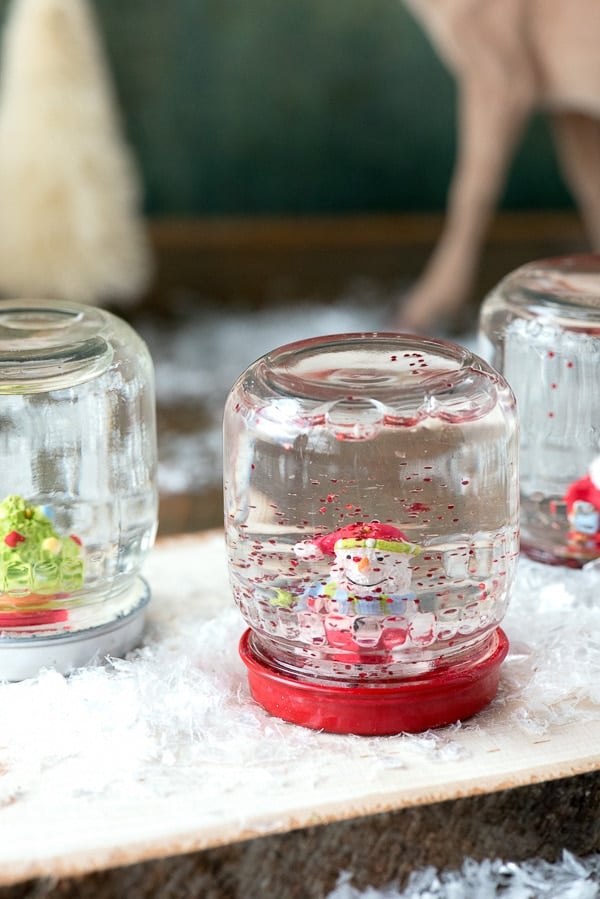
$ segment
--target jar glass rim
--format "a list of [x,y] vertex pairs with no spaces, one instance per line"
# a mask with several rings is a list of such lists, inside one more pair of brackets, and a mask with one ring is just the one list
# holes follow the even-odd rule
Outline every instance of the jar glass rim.
[[404,333],[386,332],[352,332],[315,337],[293,342],[276,348],[258,360],[258,370],[268,386],[284,393],[308,399],[323,400],[347,396],[385,400],[400,393],[416,396],[428,391],[439,382],[440,386],[458,385],[472,370],[485,370],[489,367],[465,347],[443,340]]
[[111,315],[100,308],[71,302],[36,299],[12,300],[0,300],[0,394],[18,394],[42,392],[82,383],[96,376],[111,364],[113,352],[109,338]]
[[572,256],[551,257],[527,263],[509,274],[502,280],[494,292],[511,307],[535,317],[543,317],[573,321],[579,319],[585,323],[593,322],[600,324],[600,254],[577,254]]

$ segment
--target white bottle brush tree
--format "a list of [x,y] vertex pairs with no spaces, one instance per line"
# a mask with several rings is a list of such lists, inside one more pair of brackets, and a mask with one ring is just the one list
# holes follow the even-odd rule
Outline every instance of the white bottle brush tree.
[[107,65],[96,30],[95,18],[86,0],[13,0],[5,27],[0,74],[0,294],[4,296],[61,299],[100,304],[105,303],[127,304],[138,301],[151,276],[151,260],[140,204],[140,185],[135,163],[123,135]]

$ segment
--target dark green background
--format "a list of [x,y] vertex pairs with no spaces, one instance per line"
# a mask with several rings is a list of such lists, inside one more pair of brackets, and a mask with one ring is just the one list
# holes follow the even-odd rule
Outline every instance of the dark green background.
[[[211,215],[216,214],[394,212],[443,209],[454,156],[454,85],[421,30],[399,0],[95,0],[99,31],[110,61],[127,132],[141,166],[146,192],[146,211],[153,215]],[[545,120],[533,120],[513,166],[503,201],[504,208],[556,208],[571,204],[559,175]],[[0,0],[0,10],[6,12],[7,0]]]

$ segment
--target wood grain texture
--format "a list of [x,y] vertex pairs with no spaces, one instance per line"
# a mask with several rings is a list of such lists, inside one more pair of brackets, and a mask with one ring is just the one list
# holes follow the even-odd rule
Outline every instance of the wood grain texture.
[[[195,309],[223,303],[246,308],[276,307],[300,300],[338,300],[346,295],[390,311],[420,274],[442,229],[442,214],[417,213],[400,215],[268,216],[152,219],[148,225],[156,259],[155,277],[140,309],[180,317]],[[467,308],[455,324],[457,332],[475,327],[479,305],[485,294],[512,269],[534,259],[585,251],[587,245],[581,223],[575,213],[564,211],[500,213],[495,218],[482,252],[481,264]],[[135,326],[135,311],[126,313]]]
[[485,795],[472,796],[272,835],[215,848],[92,873],[82,877],[42,878],[0,889],[1,899],[117,899],[123,895],[131,899],[187,899],[194,896],[206,899],[323,899],[334,886],[340,871],[351,870],[356,887],[381,886],[393,882],[404,884],[412,871],[429,864],[441,868],[459,868],[465,857],[476,859],[495,858],[516,861],[537,857],[551,861],[559,858],[564,848],[580,856],[600,850],[600,771]]

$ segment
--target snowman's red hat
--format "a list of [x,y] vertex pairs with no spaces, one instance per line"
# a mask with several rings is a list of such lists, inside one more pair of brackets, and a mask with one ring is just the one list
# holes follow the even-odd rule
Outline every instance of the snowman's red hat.
[[572,511],[574,503],[580,501],[589,503],[600,511],[600,455],[593,460],[588,469],[588,473],[584,476],[571,484],[567,490],[564,497],[567,508],[567,514],[570,515]]
[[296,551],[300,556],[318,558],[327,555],[334,555],[337,550],[360,548],[373,548],[389,552],[416,554],[420,552],[420,548],[409,541],[402,531],[391,525],[373,521],[368,523],[356,522],[335,531],[304,542],[296,546]]

